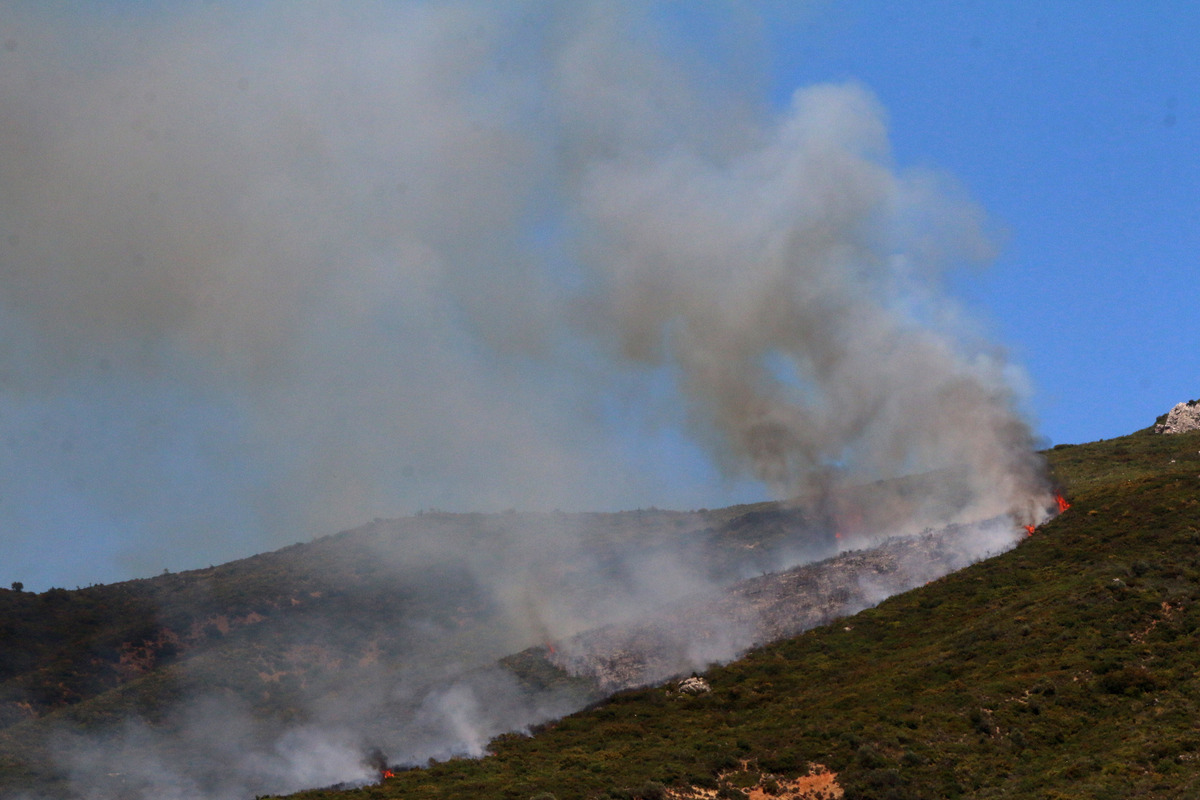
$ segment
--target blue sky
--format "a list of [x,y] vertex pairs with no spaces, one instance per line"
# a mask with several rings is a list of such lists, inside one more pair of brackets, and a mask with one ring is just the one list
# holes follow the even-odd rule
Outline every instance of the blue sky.
[[[881,107],[893,172],[938,171],[984,211],[996,258],[947,273],[944,292],[963,306],[967,327],[1006,352],[1022,408],[1043,445],[1123,436],[1200,392],[1196,304],[1200,237],[1200,7],[1189,3],[861,2],[665,5],[655,17],[670,29],[610,41],[603,6],[427,3],[330,4],[14,3],[0,11],[0,113],[9,117],[0,176],[1,293],[0,438],[8,449],[0,474],[0,584],[75,585],[199,567],[417,509],[712,507],[770,495],[739,463],[726,431],[696,433],[697,406],[679,397],[682,363],[664,367],[654,354],[613,356],[617,334],[587,338],[596,309],[575,297],[606,276],[573,267],[559,205],[571,180],[553,171],[603,151],[670,141],[676,125],[697,152],[719,153],[744,132],[736,119],[706,128],[704,112],[757,108],[764,140],[776,135],[796,92],[826,83],[853,106],[856,85]],[[567,55],[586,64],[549,113],[541,50],[512,44],[558,45],[553,24],[537,29],[538,15],[588,31]],[[634,235],[637,220],[616,216],[620,235]],[[528,220],[539,214],[549,227],[530,237]],[[546,264],[567,270],[538,283]]]
[[803,24],[787,26],[774,33],[773,83],[778,97],[809,81],[857,79],[872,90],[887,109],[895,158],[900,165],[930,165],[954,175],[1006,233],[1000,257],[982,274],[961,276],[954,288],[988,324],[1032,380],[1032,408],[1038,430],[1050,443],[1075,443],[1117,436],[1144,427],[1173,404],[1200,396],[1200,319],[1195,312],[1200,280],[1200,6],[1183,2],[1125,3],[852,2],[821,4]]

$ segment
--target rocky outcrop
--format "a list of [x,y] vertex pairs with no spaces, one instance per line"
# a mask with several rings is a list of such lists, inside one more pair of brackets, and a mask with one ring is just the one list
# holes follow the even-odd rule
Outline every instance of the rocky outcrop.
[[1184,433],[1200,429],[1200,400],[1191,400],[1187,402],[1182,402],[1173,407],[1170,412],[1159,419],[1154,428],[1155,433],[1164,434],[1173,434]]
[[711,686],[704,678],[697,676],[692,676],[680,682],[677,688],[678,692],[682,694],[697,695],[706,694],[711,692]]

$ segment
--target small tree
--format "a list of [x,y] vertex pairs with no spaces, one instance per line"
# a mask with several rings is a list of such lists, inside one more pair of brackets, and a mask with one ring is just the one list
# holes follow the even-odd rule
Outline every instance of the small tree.
[[12,590],[15,592],[22,592],[24,587],[23,583],[19,581],[14,581],[11,585]]

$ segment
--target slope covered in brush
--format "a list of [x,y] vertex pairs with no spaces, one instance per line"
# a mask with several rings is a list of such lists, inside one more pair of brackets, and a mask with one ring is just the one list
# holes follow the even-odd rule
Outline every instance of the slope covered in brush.
[[[1188,798],[1200,796],[1200,678],[1194,666],[1200,615],[1200,433],[1161,437],[1145,431],[1115,440],[1057,448],[1047,453],[1074,506],[1013,550],[889,600],[850,618],[770,646],[706,675],[713,691],[692,697],[666,686],[630,691],[527,736],[510,734],[491,743],[492,756],[481,760],[457,759],[406,772],[355,792],[354,797],[417,798],[578,798],[740,797],[758,789],[785,796],[807,785],[843,789],[847,798]],[[332,800],[343,795],[335,790],[297,794],[305,800]]]
[[[390,711],[409,716],[436,682],[562,634],[561,627],[600,609],[597,597],[616,585],[637,598],[641,565],[669,559],[702,585],[718,585],[768,569],[799,531],[822,532],[802,511],[766,504],[682,513],[656,510],[587,514],[431,514],[386,521],[220,566],[118,584],[38,592],[0,591],[0,789],[31,788],[54,795],[87,778],[92,766],[68,763],[60,743],[63,732],[107,742],[123,736],[131,719],[145,735],[164,742],[184,730],[176,749],[185,762],[190,751],[232,736],[195,734],[196,704],[220,701],[223,722],[238,721],[247,731],[240,744],[273,752],[280,732],[315,722],[341,732],[352,771],[373,740],[370,725],[395,727],[385,718]],[[425,730],[430,749],[413,751],[422,760],[439,751],[440,730]],[[655,590],[665,598],[689,585],[659,583]],[[807,540],[814,548],[833,546],[827,532]],[[301,778],[291,785],[315,785],[329,779],[318,771],[307,784]],[[135,737],[124,750],[145,748]],[[330,774],[344,774],[344,766],[330,765]]]
[[[617,562],[625,549],[649,552],[686,543],[697,565],[715,581],[727,580],[771,562],[781,540],[803,521],[803,514],[766,503],[705,512],[634,511],[614,514],[497,515],[433,513],[403,520],[381,521],[350,531],[215,567],[114,584],[71,590],[56,588],[40,593],[0,590],[0,728],[80,704],[156,670],[230,645],[234,640],[287,638],[317,618],[336,619],[346,648],[360,655],[382,630],[394,646],[413,620],[457,628],[488,620],[496,613],[475,573],[478,561],[512,559],[507,547],[516,535],[568,526],[580,530],[595,560]],[[539,578],[547,585],[564,577],[548,570]]]

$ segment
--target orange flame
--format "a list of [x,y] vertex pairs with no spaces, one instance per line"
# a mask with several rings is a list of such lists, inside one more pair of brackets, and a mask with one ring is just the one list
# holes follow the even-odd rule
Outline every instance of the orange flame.
[[551,656],[552,655],[556,654],[556,649],[552,642],[546,642],[546,648]]
[[[1054,497],[1057,507],[1059,513],[1064,512],[1072,506],[1060,493],[1055,493]],[[1036,526],[1034,525],[1024,525],[1024,527],[1030,537],[1034,534]]]
[[390,779],[395,777],[395,772],[389,769],[384,769],[381,774],[381,780]]

